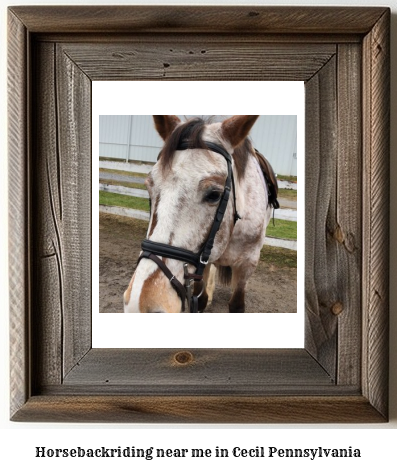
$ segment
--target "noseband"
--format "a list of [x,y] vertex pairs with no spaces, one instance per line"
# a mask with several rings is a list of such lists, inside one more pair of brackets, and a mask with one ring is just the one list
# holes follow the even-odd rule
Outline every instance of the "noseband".
[[[232,166],[232,157],[223,147],[211,142],[204,141],[205,149],[215,152],[223,156],[226,160],[228,172],[223,193],[220,200],[209,234],[201,249],[197,253],[181,248],[153,241],[147,239],[143,240],[141,245],[142,251],[138,259],[138,263],[143,258],[149,259],[156,263],[170,281],[171,285],[175,290],[181,299],[182,303],[182,311],[185,311],[185,300],[187,300],[189,311],[193,313],[198,312],[198,300],[204,290],[203,273],[205,268],[208,263],[214,243],[215,237],[221,225],[227,206],[231,190],[233,190],[234,218],[234,225],[240,218],[236,208],[236,202],[235,187]],[[184,284],[182,285],[158,256],[174,259],[184,262]],[[184,150],[191,149],[188,143],[180,143],[177,150]],[[194,286],[195,282],[201,283],[201,290],[198,295],[194,293]],[[188,264],[194,265],[196,269],[195,273],[188,273]]]

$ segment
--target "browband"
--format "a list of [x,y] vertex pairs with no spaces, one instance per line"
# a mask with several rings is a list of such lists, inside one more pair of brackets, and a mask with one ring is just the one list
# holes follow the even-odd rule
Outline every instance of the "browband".
[[[221,155],[231,164],[232,162],[232,158],[230,154],[224,148],[217,144],[207,141],[202,142],[204,143],[205,147],[203,147],[203,150],[207,148]],[[177,150],[183,150],[194,149],[198,147],[192,147],[190,143],[188,142],[183,142],[178,144]]]

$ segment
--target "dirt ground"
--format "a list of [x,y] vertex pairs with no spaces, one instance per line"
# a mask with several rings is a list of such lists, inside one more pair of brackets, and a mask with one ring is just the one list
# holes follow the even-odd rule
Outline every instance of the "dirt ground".
[[[99,231],[100,235],[99,274],[99,304],[100,312],[107,313],[116,313],[123,312],[123,304],[122,297],[133,273],[140,250],[140,243],[146,234],[147,222],[113,215],[100,213]],[[246,312],[272,313],[277,312],[296,313],[297,305],[297,271],[293,268],[284,268],[276,267],[264,261],[260,261],[254,274],[249,281],[246,294]],[[215,291],[212,305],[206,308],[206,312],[228,312],[228,303],[231,293],[230,288],[217,287]]]

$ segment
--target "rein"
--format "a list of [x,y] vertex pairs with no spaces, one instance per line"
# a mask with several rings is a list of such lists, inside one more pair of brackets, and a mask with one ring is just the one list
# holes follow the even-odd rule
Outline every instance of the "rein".
[[[195,313],[198,312],[198,300],[204,290],[203,273],[205,268],[208,263],[214,243],[215,237],[219,229],[226,211],[231,190],[233,190],[234,224],[241,218],[237,211],[236,204],[236,196],[234,179],[232,167],[232,157],[223,147],[211,142],[204,141],[205,148],[221,155],[226,159],[228,173],[225,184],[225,187],[215,214],[214,220],[208,236],[201,249],[197,253],[181,248],[162,243],[156,242],[146,239],[143,240],[141,245],[142,251],[137,263],[143,258],[149,259],[156,263],[170,281],[171,285],[175,290],[181,299],[182,303],[182,311],[185,311],[185,300],[187,300],[189,312]],[[184,284],[182,285],[158,256],[174,259],[184,262]],[[192,149],[187,141],[179,144],[177,150],[183,150]],[[194,286],[195,282],[201,282],[201,290],[199,294],[194,294]],[[196,267],[195,273],[189,273],[188,268],[188,263]]]

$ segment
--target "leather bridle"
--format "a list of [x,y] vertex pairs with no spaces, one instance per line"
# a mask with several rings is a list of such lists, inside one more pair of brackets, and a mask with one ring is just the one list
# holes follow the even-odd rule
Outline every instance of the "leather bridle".
[[[203,273],[205,268],[208,263],[214,243],[215,237],[219,229],[226,211],[231,191],[233,196],[234,214],[234,224],[241,218],[237,212],[236,203],[236,196],[234,179],[232,167],[232,157],[224,148],[217,144],[205,140],[203,148],[220,154],[225,158],[227,165],[227,175],[224,190],[221,196],[210,231],[200,250],[196,253],[185,249],[162,243],[152,241],[147,239],[143,240],[141,246],[142,250],[137,263],[143,258],[149,259],[156,263],[168,279],[182,301],[182,312],[185,312],[185,299],[187,302],[189,311],[193,313],[198,312],[198,300],[204,291]],[[184,262],[184,284],[180,283],[168,268],[159,256],[174,259]],[[187,141],[179,144],[177,150],[186,150],[192,148]],[[194,293],[194,287],[195,283],[201,283],[201,291],[197,294]],[[189,273],[188,268],[189,263],[197,269],[194,273]]]

